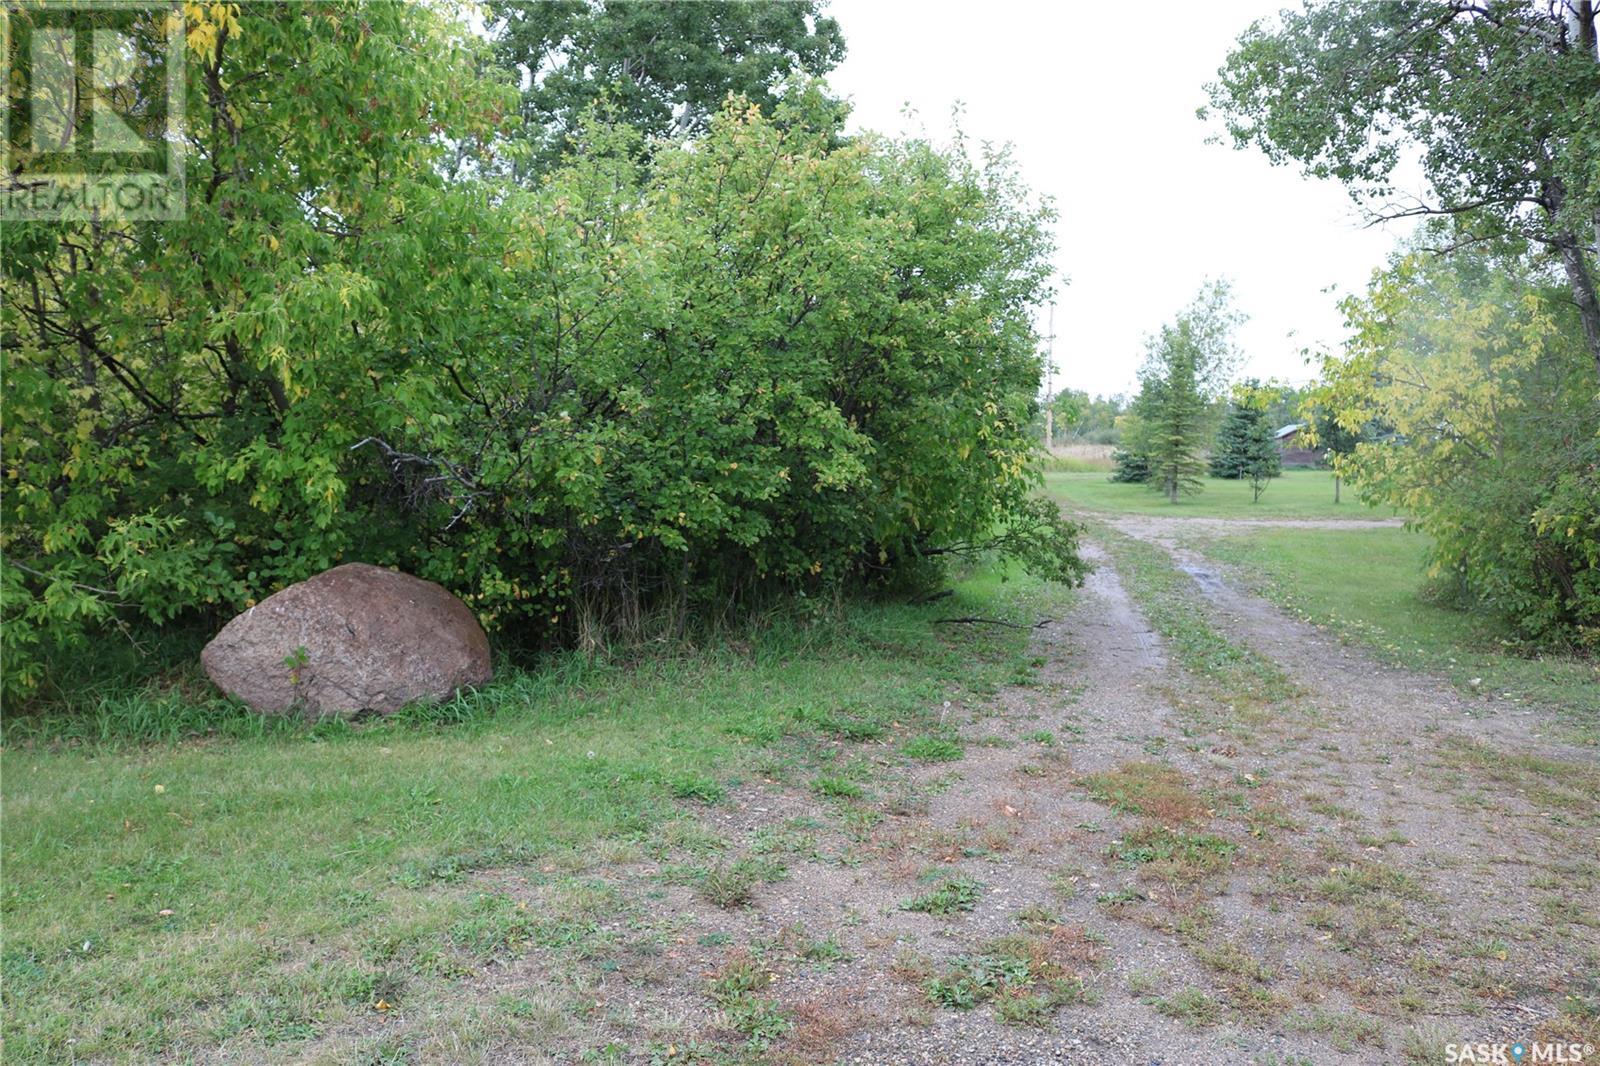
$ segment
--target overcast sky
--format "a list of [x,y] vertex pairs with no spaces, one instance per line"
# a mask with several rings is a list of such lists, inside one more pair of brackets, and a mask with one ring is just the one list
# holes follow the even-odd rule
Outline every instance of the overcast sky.
[[1142,354],[1142,338],[1186,304],[1206,277],[1227,276],[1249,321],[1237,338],[1248,358],[1243,373],[1302,382],[1311,376],[1299,353],[1310,344],[1337,345],[1343,335],[1334,292],[1360,291],[1394,246],[1396,230],[1365,229],[1342,187],[1269,165],[1260,153],[1205,142],[1217,126],[1195,118],[1205,90],[1239,32],[1283,5],[1272,0],[1209,0],[1202,4],[1101,4],[927,0],[833,0],[827,11],[841,23],[850,54],[828,80],[853,102],[855,127],[891,133],[925,132],[940,140],[949,132],[951,107],[960,100],[969,137],[1013,144],[1023,177],[1038,191],[1054,197],[1059,211],[1057,269],[1066,282],[1055,309],[1057,385],[1104,394],[1131,389]]

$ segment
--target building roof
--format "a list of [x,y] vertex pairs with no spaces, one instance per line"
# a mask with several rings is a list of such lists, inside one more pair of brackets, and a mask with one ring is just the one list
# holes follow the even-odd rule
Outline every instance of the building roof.
[[1304,427],[1303,424],[1296,423],[1286,425],[1277,430],[1274,436],[1274,440],[1281,440],[1292,435]]

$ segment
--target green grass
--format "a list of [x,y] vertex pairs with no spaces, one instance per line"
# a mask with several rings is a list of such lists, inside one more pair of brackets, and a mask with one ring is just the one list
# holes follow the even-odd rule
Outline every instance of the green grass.
[[[1275,712],[1299,693],[1298,688],[1278,666],[1249,648],[1230,640],[1209,621],[1206,608],[1192,578],[1177,569],[1167,551],[1098,523],[1090,523],[1091,533],[1109,551],[1123,582],[1148,621],[1165,640],[1168,649],[1185,669],[1204,682],[1208,693],[1229,707],[1246,724]],[[1293,529],[1295,536],[1307,531]]]
[[1369,508],[1355,499],[1353,491],[1346,485],[1341,504],[1333,504],[1333,480],[1330,472],[1315,470],[1289,470],[1273,481],[1257,503],[1253,501],[1249,482],[1206,478],[1201,493],[1181,497],[1177,505],[1168,502],[1165,496],[1145,485],[1112,483],[1104,473],[1072,472],[1046,472],[1046,489],[1073,509],[1092,512],[1199,517],[1247,518],[1368,519],[1392,517],[1392,510]]
[[981,896],[982,884],[968,877],[962,876],[946,880],[933,890],[903,902],[901,906],[902,910],[938,915],[946,915],[974,910]]
[[[562,659],[539,671],[508,669],[486,689],[425,713],[358,725],[261,722],[217,700],[191,707],[180,693],[118,696],[146,707],[77,728],[44,719],[8,736],[3,758],[4,1041],[8,1060],[207,1058],[225,1041],[233,1057],[260,1060],[267,1044],[288,1046],[332,1031],[357,1031],[377,1001],[441,1004],[486,956],[515,953],[531,942],[571,951],[587,941],[595,920],[575,901],[569,914],[526,913],[473,877],[476,870],[513,866],[533,885],[559,883],[564,865],[600,852],[601,841],[642,844],[684,829],[683,812],[717,800],[753,768],[806,778],[820,771],[818,735],[850,734],[849,722],[897,722],[911,735],[927,731],[943,699],[994,690],[1027,665],[1025,632],[930,625],[952,606],[928,606],[856,605],[842,618],[809,626],[776,624],[705,651],[685,649],[629,666]],[[1029,617],[1058,595],[1028,580],[980,573],[958,585],[961,613]],[[211,735],[139,744],[139,736],[160,735],[161,701],[176,702],[186,734],[202,730],[209,710],[231,725]]]
[[1326,530],[1308,529],[1260,529],[1207,542],[1207,553],[1258,574],[1262,591],[1279,604],[1354,641],[1367,645],[1391,662],[1444,675],[1465,691],[1503,694],[1556,708],[1587,743],[1600,743],[1600,663],[1569,656],[1521,654],[1495,619],[1426,602],[1421,596],[1428,543],[1425,535],[1399,529]]

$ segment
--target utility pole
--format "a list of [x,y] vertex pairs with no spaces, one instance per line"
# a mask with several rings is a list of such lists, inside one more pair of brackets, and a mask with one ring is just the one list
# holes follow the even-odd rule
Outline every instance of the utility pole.
[[1055,305],[1053,301],[1049,306],[1049,312],[1047,340],[1046,390],[1045,445],[1047,453],[1053,448],[1053,343],[1055,338],[1053,323]]

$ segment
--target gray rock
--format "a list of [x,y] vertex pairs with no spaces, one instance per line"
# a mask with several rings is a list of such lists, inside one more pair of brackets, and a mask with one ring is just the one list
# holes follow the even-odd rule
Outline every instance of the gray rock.
[[441,586],[403,573],[361,563],[344,564],[279,591],[230,621],[202,651],[202,664],[213,683],[258,711],[318,715],[368,710],[388,714],[411,702],[432,702],[451,697],[458,689],[486,683],[492,675],[488,640],[468,606]]

